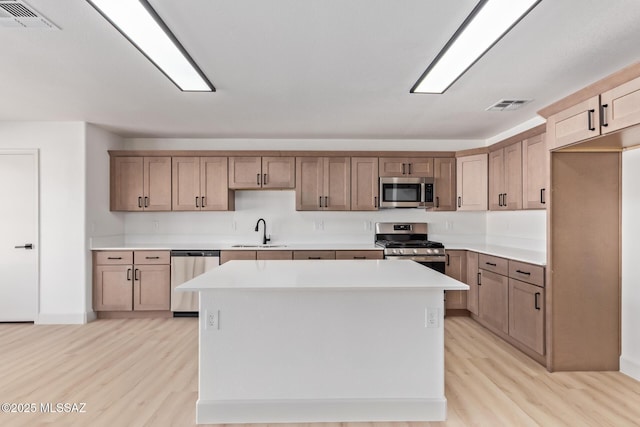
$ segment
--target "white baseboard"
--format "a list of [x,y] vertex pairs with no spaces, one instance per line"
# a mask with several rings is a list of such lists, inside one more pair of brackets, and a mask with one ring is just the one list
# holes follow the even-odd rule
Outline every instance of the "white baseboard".
[[637,380],[640,381],[640,362],[621,356],[620,359],[620,372]]
[[319,422],[363,422],[422,421],[446,421],[446,398],[437,399],[348,399],[280,400],[257,400],[238,401],[198,400],[196,404],[196,423],[201,424],[256,423],[296,423]]
[[85,324],[90,321],[95,320],[96,316],[95,312],[86,312],[82,313],[39,313],[37,318],[34,324],[40,324],[44,325],[49,324]]

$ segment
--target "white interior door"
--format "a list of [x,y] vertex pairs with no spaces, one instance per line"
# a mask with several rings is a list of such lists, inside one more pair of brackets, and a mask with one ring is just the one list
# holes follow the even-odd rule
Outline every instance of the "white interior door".
[[38,156],[36,151],[0,151],[0,322],[23,321],[35,321],[38,310],[38,188]]

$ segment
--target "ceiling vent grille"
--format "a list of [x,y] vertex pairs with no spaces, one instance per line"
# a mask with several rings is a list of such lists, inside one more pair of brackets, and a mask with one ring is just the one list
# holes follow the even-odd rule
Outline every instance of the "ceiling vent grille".
[[0,28],[28,28],[51,29],[59,29],[58,27],[22,0],[0,0]]
[[528,103],[532,101],[531,99],[519,100],[507,99],[503,99],[492,105],[485,110],[488,111],[511,111],[516,110]]

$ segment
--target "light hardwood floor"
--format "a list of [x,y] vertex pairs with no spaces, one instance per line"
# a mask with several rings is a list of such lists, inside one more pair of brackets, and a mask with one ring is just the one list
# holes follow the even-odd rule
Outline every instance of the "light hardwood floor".
[[[26,324],[0,324],[0,402],[39,403],[86,403],[86,413],[0,413],[0,426],[194,426],[197,391],[197,319],[142,319],[138,320],[101,320],[82,326],[37,326]],[[496,337],[468,318],[450,317],[446,319],[446,394],[448,401],[448,421],[444,423],[348,423],[321,424],[327,427],[524,426],[640,426],[640,383],[617,372],[579,373],[548,373],[544,368]]]

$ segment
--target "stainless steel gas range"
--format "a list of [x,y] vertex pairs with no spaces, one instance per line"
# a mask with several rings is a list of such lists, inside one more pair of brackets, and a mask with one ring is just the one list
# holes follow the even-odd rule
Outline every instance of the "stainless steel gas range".
[[441,243],[428,240],[428,223],[376,223],[376,227],[375,244],[384,248],[384,258],[391,260],[407,259],[412,260],[445,274],[445,267],[446,255],[444,245]]

